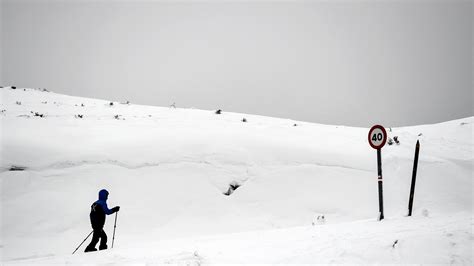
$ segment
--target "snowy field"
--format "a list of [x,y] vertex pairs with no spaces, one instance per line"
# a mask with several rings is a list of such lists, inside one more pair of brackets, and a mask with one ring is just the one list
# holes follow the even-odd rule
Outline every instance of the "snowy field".
[[[346,263],[376,264],[395,263],[459,264],[472,265],[473,237],[473,117],[431,125],[387,129],[390,137],[398,136],[401,145],[386,145],[382,150],[385,219],[377,222],[378,206],[376,153],[367,142],[368,129],[311,123],[243,114],[187,109],[144,106],[61,95],[40,90],[0,88],[1,159],[0,163],[1,206],[0,263],[5,265],[58,264],[179,264],[186,265],[244,263],[283,263],[287,264]],[[83,250],[90,239],[72,256],[73,251],[91,230],[88,216],[91,203],[96,200],[98,191],[103,188],[109,190],[109,206],[120,205],[114,248],[109,250],[85,254]],[[416,140],[421,143],[413,216],[406,217]],[[111,245],[114,215],[108,217],[105,228]],[[240,185],[231,195],[225,196],[231,183]]]

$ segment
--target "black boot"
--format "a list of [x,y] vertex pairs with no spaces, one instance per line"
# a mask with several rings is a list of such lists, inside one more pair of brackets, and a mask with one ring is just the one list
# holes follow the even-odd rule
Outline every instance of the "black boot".
[[91,252],[96,251],[98,250],[94,247],[87,246],[84,252]]
[[106,245],[100,245],[99,248],[99,250],[104,250],[108,248],[108,246]]

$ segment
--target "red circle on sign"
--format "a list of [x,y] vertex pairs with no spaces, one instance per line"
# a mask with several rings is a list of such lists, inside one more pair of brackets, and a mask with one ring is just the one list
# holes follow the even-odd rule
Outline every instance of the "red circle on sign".
[[[380,125],[375,125],[369,130],[368,137],[368,141],[371,147],[375,149],[381,149],[385,144],[387,140],[387,135],[386,131],[384,127]],[[382,135],[382,139],[377,141],[375,141],[379,143],[374,143],[372,137],[372,133],[376,130],[377,130],[381,131]],[[376,138],[377,140],[377,136],[373,136]]]

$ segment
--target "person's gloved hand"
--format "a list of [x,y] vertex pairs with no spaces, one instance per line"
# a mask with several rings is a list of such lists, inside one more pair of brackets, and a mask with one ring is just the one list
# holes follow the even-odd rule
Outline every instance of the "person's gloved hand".
[[115,206],[117,207],[112,208],[113,213],[114,212],[118,212],[120,210],[120,206]]

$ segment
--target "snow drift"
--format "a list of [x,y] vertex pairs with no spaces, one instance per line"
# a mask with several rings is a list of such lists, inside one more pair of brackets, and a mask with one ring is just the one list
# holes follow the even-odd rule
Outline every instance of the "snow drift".
[[[41,90],[2,88],[0,92],[1,158],[1,213],[0,256],[4,264],[99,263],[171,263],[176,264],[227,263],[411,263],[472,264],[473,240],[472,229],[473,117],[432,125],[388,129],[389,137],[398,136],[401,145],[386,145],[382,152],[384,184],[385,221],[377,221],[378,205],[376,166],[376,153],[367,143],[367,128],[324,125],[244,114],[187,109],[154,107],[67,96]],[[91,230],[88,219],[89,208],[101,188],[109,189],[109,206],[121,205],[114,249],[90,254],[82,253],[85,245],[74,255],[69,255]],[[418,139],[421,145],[413,216],[406,218],[415,144]],[[113,217],[109,216],[105,229],[111,239]],[[240,185],[231,195],[225,195],[232,183]]]

